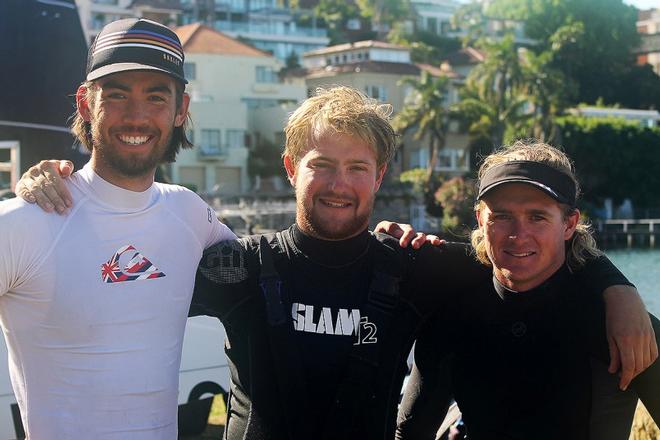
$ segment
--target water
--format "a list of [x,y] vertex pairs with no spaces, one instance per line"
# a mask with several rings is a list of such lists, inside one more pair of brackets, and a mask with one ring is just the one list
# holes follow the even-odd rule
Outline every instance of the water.
[[643,298],[648,310],[656,316],[660,316],[660,250],[637,249],[625,250],[610,250],[606,252],[608,256],[613,262],[626,276],[629,280],[635,284],[640,293]]

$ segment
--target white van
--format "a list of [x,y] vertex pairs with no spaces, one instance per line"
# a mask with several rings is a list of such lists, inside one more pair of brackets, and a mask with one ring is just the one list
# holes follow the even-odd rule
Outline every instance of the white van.
[[[210,403],[201,405],[188,405],[189,398],[193,390],[193,401],[210,394],[218,394],[229,389],[229,371],[223,348],[225,335],[224,330],[218,319],[204,316],[188,318],[184,339],[182,359],[179,377],[179,428],[194,431],[200,427],[200,423],[205,423]],[[0,338],[0,440],[13,440],[22,437],[23,431],[20,421],[20,416],[9,378],[7,354],[4,338]]]

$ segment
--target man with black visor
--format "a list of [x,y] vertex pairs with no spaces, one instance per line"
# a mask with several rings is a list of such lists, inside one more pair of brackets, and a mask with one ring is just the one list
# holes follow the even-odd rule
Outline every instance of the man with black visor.
[[[479,226],[472,234],[472,243],[477,257],[484,267],[492,266],[492,280],[482,280],[477,288],[459,297],[426,325],[415,347],[415,363],[399,414],[397,439],[434,439],[452,395],[457,400],[469,440],[530,439],[628,439],[638,395],[657,421],[660,408],[660,364],[656,362],[632,382],[631,389],[625,392],[617,389],[616,377],[607,373],[608,354],[605,330],[603,305],[597,296],[584,294],[593,281],[578,275],[587,260],[601,255],[576,206],[579,189],[571,163],[564,153],[546,144],[517,143],[492,154],[485,159],[479,171],[479,189],[475,210]],[[658,320],[653,318],[654,326],[658,332]]]

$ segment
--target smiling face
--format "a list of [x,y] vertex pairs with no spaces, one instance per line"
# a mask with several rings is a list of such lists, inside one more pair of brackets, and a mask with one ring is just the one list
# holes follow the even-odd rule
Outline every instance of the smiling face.
[[91,124],[93,150],[91,161],[93,169],[106,180],[116,185],[136,191],[143,191],[151,185],[156,167],[163,159],[170,146],[174,127],[179,127],[184,123],[187,113],[189,98],[185,94],[180,106],[176,106],[176,84],[174,79],[162,73],[134,71],[110,75],[95,81],[95,87],[88,92],[94,94],[90,99],[84,88],[79,89],[77,95],[78,110],[83,119]]
[[285,156],[284,162],[290,182],[296,190],[297,209],[296,220],[298,227],[309,235],[326,240],[337,240],[346,239],[357,235],[367,228],[373,207],[375,195],[380,186],[386,167],[378,167],[375,150],[358,137],[333,132],[319,136],[315,146],[304,153],[295,164],[291,157]]
[[478,224],[482,230],[488,256],[493,265],[494,274],[500,283],[516,292],[529,290],[543,283],[563,265],[565,260],[565,241],[572,237],[579,219],[579,211],[575,210],[569,216],[565,216],[561,205],[542,191],[528,184],[516,183],[507,183],[499,186],[488,192],[483,198],[477,213]]

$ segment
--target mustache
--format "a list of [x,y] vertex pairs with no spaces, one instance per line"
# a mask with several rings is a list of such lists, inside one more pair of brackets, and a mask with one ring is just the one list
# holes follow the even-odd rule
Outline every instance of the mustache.
[[346,194],[342,194],[333,192],[325,192],[316,195],[315,198],[317,200],[321,198],[334,199],[355,204],[357,204],[357,198]]

